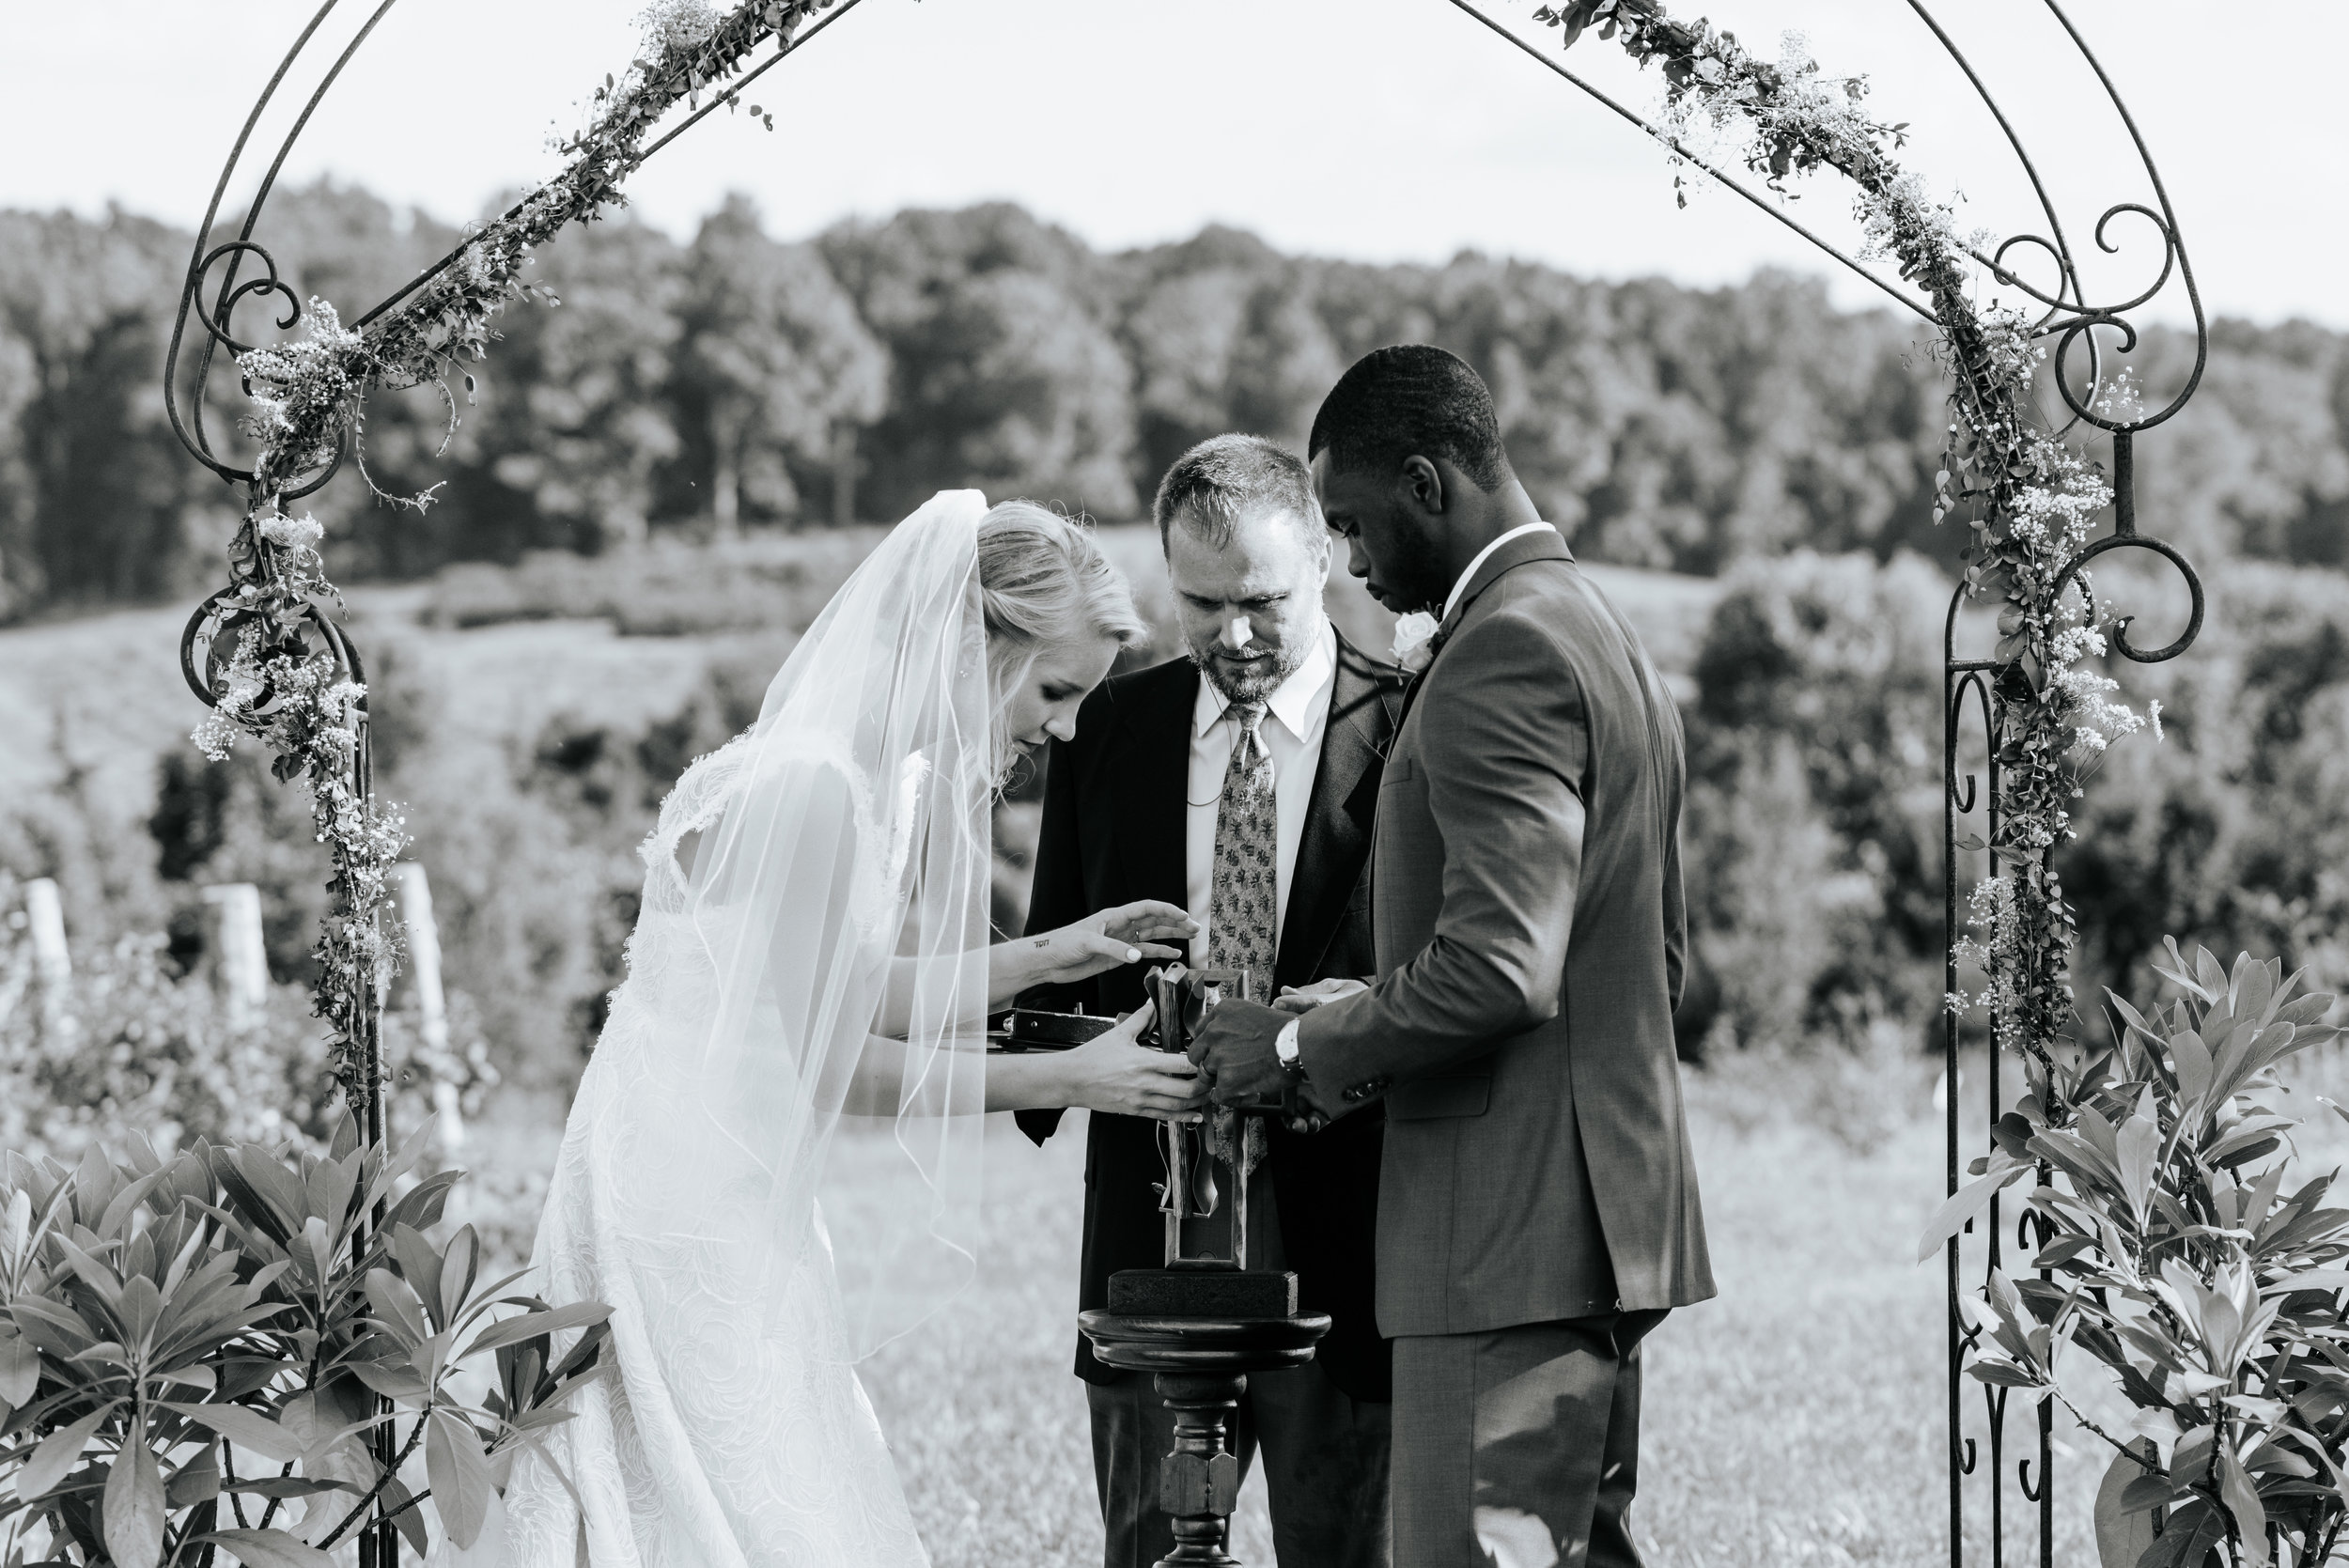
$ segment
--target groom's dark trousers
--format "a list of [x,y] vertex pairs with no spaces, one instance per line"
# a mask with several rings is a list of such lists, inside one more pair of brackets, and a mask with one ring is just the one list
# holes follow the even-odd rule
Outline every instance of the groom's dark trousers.
[[1680,1093],[1672,1022],[1686,950],[1677,831],[1684,771],[1681,728],[1668,691],[1628,627],[1582,573],[1554,530],[1503,543],[1477,570],[1446,617],[1384,768],[1376,833],[1373,910],[1377,982],[1369,992],[1309,1012],[1299,1029],[1300,1060],[1315,1094],[1338,1109],[1383,1104],[1387,1115],[1377,1245],[1377,1322],[1395,1340],[1392,1492],[1395,1561],[1416,1568],[1481,1568],[1490,1560],[1627,1568],[1639,1563],[1627,1516],[1637,1481],[1641,1339],[1671,1310],[1714,1294]]
[[[1251,1187],[1252,1265],[1295,1270],[1304,1310],[1330,1312],[1332,1328],[1307,1367],[1252,1377],[1237,1421],[1237,1452],[1262,1460],[1281,1568],[1382,1568],[1387,1563],[1391,1356],[1375,1324],[1373,1296],[1383,1116],[1348,1116],[1319,1134],[1300,1135],[1273,1125],[1267,1159]],[[1148,897],[1187,905],[1185,795],[1200,674],[1184,659],[1110,680],[1083,705],[1074,742],[1052,744],[1027,929],[1050,930],[1100,908]],[[1367,862],[1383,755],[1401,710],[1400,682],[1340,640],[1319,761],[1282,921],[1274,984],[1301,986],[1328,977],[1368,978],[1373,963]],[[1080,1339],[1075,1370],[1086,1381],[1109,1568],[1146,1568],[1174,1549],[1171,1521],[1159,1505],[1159,1460],[1172,1449],[1172,1422],[1146,1376],[1104,1367]],[[1110,1274],[1163,1265],[1163,1229],[1154,1185],[1165,1181],[1155,1122],[1097,1113],[1090,1117],[1080,1308],[1105,1306]],[[1073,986],[1046,988],[1021,998],[1025,1005],[1115,1015],[1143,1002],[1139,965]],[[1019,1112],[1019,1123],[1040,1142],[1057,1125],[1059,1112]]]

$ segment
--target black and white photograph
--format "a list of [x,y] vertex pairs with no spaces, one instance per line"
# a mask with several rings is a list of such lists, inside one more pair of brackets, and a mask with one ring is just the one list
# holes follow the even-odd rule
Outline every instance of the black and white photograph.
[[0,0],[0,1568],[2341,1568],[2349,1556],[2349,124],[2323,83],[2349,23],[2327,0]]

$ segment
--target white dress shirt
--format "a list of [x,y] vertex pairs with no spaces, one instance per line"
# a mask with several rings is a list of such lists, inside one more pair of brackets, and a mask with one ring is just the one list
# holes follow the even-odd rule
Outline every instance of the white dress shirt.
[[1479,569],[1491,555],[1504,545],[1523,536],[1544,530],[1556,532],[1555,526],[1545,521],[1536,521],[1517,526],[1497,536],[1479,551],[1457,580],[1446,600],[1443,612],[1439,620],[1447,619]]
[[[1326,619],[1303,663],[1267,697],[1267,715],[1260,731],[1275,770],[1277,837],[1277,891],[1276,944],[1283,925],[1294,867],[1309,810],[1336,672],[1335,633]],[[1220,804],[1233,749],[1243,734],[1237,721],[1226,717],[1229,702],[1202,672],[1199,683],[1186,800],[1186,854],[1188,913],[1199,924],[1192,949],[1194,967],[1205,967],[1208,962],[1215,842]],[[1257,986],[1268,991],[1254,1000],[1270,1001],[1267,976]]]

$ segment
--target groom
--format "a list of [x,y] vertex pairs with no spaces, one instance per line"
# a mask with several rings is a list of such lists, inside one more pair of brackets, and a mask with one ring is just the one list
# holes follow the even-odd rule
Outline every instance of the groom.
[[1412,1568],[1481,1568],[1489,1561],[1616,1568],[1639,1563],[1626,1515],[1636,1486],[1641,1340],[1671,1310],[1714,1295],[1681,1102],[1671,1023],[1687,953],[1677,835],[1684,774],[1682,731],[1664,685],[1628,626],[1590,582],[1509,469],[1489,391],[1466,363],[1432,347],[1378,349],[1351,368],[1323,402],[1309,444],[1324,517],[1349,544],[1349,567],[1390,608],[1440,618],[1383,775],[1375,843],[1376,985],[1295,1016],[1241,1002],[1216,1010],[1194,1052],[1221,1101],[1252,1101],[1292,1082],[1336,1122],[1383,1102],[1387,1116],[1377,1259],[1377,1323],[1394,1340],[1393,1553]]
[[[1381,764],[1401,704],[1400,679],[1347,646],[1322,612],[1330,547],[1304,463],[1261,437],[1223,435],[1186,452],[1163,478],[1154,508],[1189,655],[1108,682],[1081,709],[1075,740],[1052,745],[1028,929],[1050,930],[1110,903],[1154,897],[1185,906],[1201,928],[1190,958],[1197,966],[1249,969],[1262,997],[1287,986],[1294,1008],[1372,970],[1366,862]],[[1372,1112],[1307,1135],[1269,1123],[1268,1155],[1250,1184],[1250,1266],[1295,1270],[1304,1311],[1330,1312],[1333,1324],[1312,1364],[1251,1377],[1236,1425],[1241,1465],[1262,1452],[1278,1559],[1284,1568],[1385,1568],[1391,1354],[1374,1321],[1371,1297],[1383,1116]],[[1159,1461],[1173,1447],[1173,1421],[1146,1374],[1104,1367],[1080,1341],[1077,1372],[1085,1381],[1110,1568],[1144,1568],[1174,1549],[1172,1524],[1159,1499]],[[1081,1305],[1104,1306],[1112,1272],[1162,1265],[1164,1232],[1153,1186],[1166,1181],[1155,1122],[1096,1113],[1089,1131]],[[1122,1014],[1144,1001],[1139,966],[1023,997],[1026,1005]],[[1058,1112],[1020,1111],[1019,1124],[1040,1141],[1057,1126]]]

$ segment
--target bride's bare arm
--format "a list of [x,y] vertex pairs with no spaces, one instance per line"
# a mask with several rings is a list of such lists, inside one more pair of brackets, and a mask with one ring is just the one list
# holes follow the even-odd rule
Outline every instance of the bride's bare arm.
[[[1180,960],[1183,951],[1168,942],[1188,942],[1197,928],[1184,910],[1164,902],[1144,900],[1098,911],[1086,919],[1050,932],[996,944],[988,949],[987,1008],[990,1013],[1011,1004],[1021,993],[1038,986],[1072,983],[1134,962]],[[879,1033],[900,1037],[910,1024],[913,1001],[926,975],[935,984],[954,981],[955,975],[942,971],[968,961],[962,955],[926,958],[898,957],[891,959],[887,989],[877,1028]]]
[[[1207,1096],[1195,1066],[1184,1057],[1137,1045],[1136,1038],[1150,1017],[1147,1006],[1088,1044],[1063,1052],[989,1053],[985,1060],[985,1110],[1074,1108],[1168,1120],[1201,1114]],[[849,1084],[845,1114],[871,1117],[894,1117],[902,1102],[904,1047],[902,1040],[871,1035]]]

